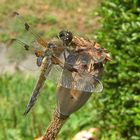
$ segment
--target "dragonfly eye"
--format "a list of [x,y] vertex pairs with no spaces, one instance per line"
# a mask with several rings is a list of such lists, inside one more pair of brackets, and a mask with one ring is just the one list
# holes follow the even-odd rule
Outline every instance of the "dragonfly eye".
[[73,38],[73,34],[69,31],[63,31],[65,30],[59,32],[59,37],[63,42],[64,44],[69,45],[69,42],[70,44]]

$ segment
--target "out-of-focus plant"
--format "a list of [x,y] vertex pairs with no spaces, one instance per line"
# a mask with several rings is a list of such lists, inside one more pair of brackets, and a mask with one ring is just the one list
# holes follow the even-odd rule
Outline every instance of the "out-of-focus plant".
[[98,119],[96,120],[100,125],[102,132],[101,134],[104,139],[107,137],[111,139],[127,139],[136,140],[140,139],[140,1],[136,0],[121,0],[123,1],[117,0],[107,0],[101,5],[101,9],[99,9],[99,14],[102,18],[102,25],[101,30],[97,32],[97,38],[103,47],[105,47],[111,52],[113,61],[109,64],[106,68],[107,73],[105,74],[104,83],[104,93],[97,101],[98,115]]
[[[17,140],[26,139],[33,139],[33,137],[41,136],[43,132],[42,128],[43,124],[44,124],[48,123],[51,115],[51,110],[54,108],[55,104],[54,105],[55,100],[53,95],[54,91],[54,85],[52,85],[52,83],[47,82],[45,85],[42,96],[43,95],[44,96],[41,101],[38,101],[40,105],[40,106],[37,107],[36,111],[32,111],[31,115],[27,116],[29,117],[24,117],[23,114],[24,110],[26,106],[26,102],[28,101],[28,97],[31,93],[33,87],[35,83],[35,78],[30,77],[26,76],[22,76],[21,74],[16,73],[16,76],[8,75],[4,75],[0,76],[0,118],[1,122],[0,129],[0,138],[1,140],[5,139],[12,140],[19,139]],[[46,105],[46,101],[47,99],[47,104],[49,105]],[[40,118],[44,118],[45,119],[40,119]],[[46,95],[47,92],[47,97]]]

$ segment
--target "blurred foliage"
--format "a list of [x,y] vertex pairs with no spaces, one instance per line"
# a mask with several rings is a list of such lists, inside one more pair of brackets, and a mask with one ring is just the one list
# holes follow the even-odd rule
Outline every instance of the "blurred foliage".
[[102,132],[101,134],[103,138],[114,140],[118,139],[135,140],[140,140],[140,1],[136,0],[122,0],[124,1],[116,0],[107,0],[101,5],[101,9],[99,9],[99,15],[102,16],[102,26],[100,32],[99,30],[96,37],[102,46],[107,48],[111,53],[113,61],[106,66],[106,72],[104,78],[104,92],[102,96],[96,101],[99,106],[97,107],[98,111],[98,119],[97,121],[100,125]]
[[[48,21],[46,37],[54,36],[59,28],[67,27],[72,30],[77,32],[81,32],[92,38],[96,38],[101,45],[111,52],[113,61],[107,64],[103,79],[104,83],[104,92],[101,94],[93,94],[93,95],[85,106],[80,110],[72,115],[64,127],[59,135],[60,140],[70,140],[74,134],[83,129],[92,127],[96,127],[100,129],[100,140],[140,140],[140,60],[140,36],[139,32],[140,26],[140,2],[137,0],[105,0],[99,8],[97,16],[101,16],[101,28],[96,33],[96,37],[91,28],[92,27],[95,14],[91,4],[84,6],[84,2],[77,0],[75,6],[72,0],[65,5],[63,0],[59,1],[55,0],[55,3],[45,0],[46,6],[43,10],[46,8],[50,9],[44,15],[38,8],[41,4],[34,4],[29,2],[28,7],[31,11],[25,15],[37,15],[37,17],[33,16],[25,16],[30,23],[43,24],[38,26],[44,31],[44,25]],[[56,101],[55,96],[55,88],[53,84],[49,82],[47,82],[35,106],[26,118],[21,114],[23,113],[34,85],[35,85],[35,78],[21,75],[17,73],[15,76],[4,75],[0,77],[0,118],[1,122],[0,129],[0,140],[25,140],[31,140],[36,137],[43,135],[44,132],[49,123],[54,110]],[[5,19],[5,14],[9,14],[9,11],[23,7],[22,11],[26,11],[25,7],[26,3],[24,0],[16,3],[10,2],[6,4],[0,9],[0,14],[1,20]],[[51,13],[52,9],[57,9],[56,13],[63,13],[62,20],[55,14],[46,14]],[[1,34],[1,38],[5,41],[8,37],[7,34]],[[76,24],[77,20],[81,21],[80,17],[84,17],[83,23]],[[77,11],[78,18],[76,19],[73,15]],[[79,7],[85,10],[80,11]],[[40,13],[43,17],[38,17]],[[52,7],[47,7],[48,5],[52,5]]]
[[[30,96],[32,92],[33,87],[35,84],[35,78],[26,76],[21,76],[23,75],[17,73],[15,77],[11,75],[11,76],[7,74],[0,77],[0,118],[1,122],[0,129],[0,139],[2,140],[6,139],[9,140],[13,140],[32,139],[37,136],[41,136],[43,132],[42,133],[43,128],[45,129],[52,115],[51,112],[53,112],[55,105],[56,100],[54,95],[55,89],[53,84],[48,82],[46,83],[44,89],[46,89],[42,91],[42,99],[37,101],[40,106],[36,106],[37,108],[30,113],[27,117],[23,116],[23,113],[25,109]],[[39,118],[44,118],[42,119]]]

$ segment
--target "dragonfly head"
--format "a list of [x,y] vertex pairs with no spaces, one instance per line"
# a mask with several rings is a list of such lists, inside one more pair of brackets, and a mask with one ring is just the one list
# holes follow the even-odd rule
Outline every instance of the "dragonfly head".
[[59,38],[62,40],[65,45],[69,45],[71,42],[73,38],[73,36],[72,32],[63,30],[59,32]]

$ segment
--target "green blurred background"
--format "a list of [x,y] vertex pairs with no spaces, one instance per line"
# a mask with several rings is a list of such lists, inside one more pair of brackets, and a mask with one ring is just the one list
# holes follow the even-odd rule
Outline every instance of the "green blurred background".
[[[17,11],[24,16],[29,23],[32,24],[36,31],[41,33],[46,39],[48,39],[56,35],[60,30],[65,29],[71,30],[76,35],[87,37],[91,39],[95,39],[105,48],[111,53],[113,61],[107,64],[105,68],[104,76],[102,80],[104,84],[104,91],[100,94],[93,94],[93,95],[85,106],[80,110],[72,115],[62,129],[59,135],[59,140],[71,140],[74,135],[81,130],[87,129],[93,127],[98,128],[100,132],[99,140],[140,140],[140,1],[138,0],[83,0],[37,0],[23,0],[19,1],[7,0],[1,0],[0,3],[0,60],[2,61],[4,56],[6,65],[9,60],[3,52],[3,48],[10,38],[11,38],[15,35],[11,28],[16,28],[16,24],[11,23],[11,15],[13,11]],[[8,71],[4,74],[0,72],[0,140],[32,140],[35,138],[43,135],[52,117],[56,102],[55,91],[55,85],[50,82],[46,82],[45,86],[35,106],[26,118],[22,114],[24,111],[30,95],[37,79],[36,75],[23,74],[22,72],[18,72],[11,74],[12,69],[8,66]],[[3,69],[4,65],[0,64],[0,69]]]

